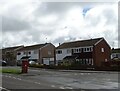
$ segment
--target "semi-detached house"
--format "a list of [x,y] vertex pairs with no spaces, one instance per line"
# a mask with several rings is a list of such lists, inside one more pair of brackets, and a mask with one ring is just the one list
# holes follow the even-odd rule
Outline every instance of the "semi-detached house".
[[51,65],[49,64],[54,64],[55,62],[55,46],[53,44],[49,43],[44,43],[46,44],[39,44],[35,45],[27,46],[17,51],[17,61],[20,62],[24,59],[26,59],[26,58],[30,61],[31,60],[36,62],[40,64]]
[[72,61],[70,60],[75,61],[80,61],[78,62],[82,65],[86,65],[101,66],[103,62],[111,60],[110,59],[110,51],[111,49],[109,45],[104,38],[94,38],[96,39],[80,40],[81,41],[66,42],[60,45],[56,48],[56,63],[58,64],[64,61],[65,60]]

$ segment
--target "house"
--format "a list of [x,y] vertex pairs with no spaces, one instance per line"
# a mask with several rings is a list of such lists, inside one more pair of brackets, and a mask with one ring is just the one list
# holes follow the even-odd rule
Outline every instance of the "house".
[[115,50],[114,47],[111,51],[111,59],[115,59],[116,58],[120,59],[120,48],[116,48]]
[[66,60],[69,62],[70,60],[71,62],[74,61],[72,62],[76,61],[82,65],[88,65],[97,66],[101,66],[102,64],[102,62],[109,61],[110,59],[110,51],[111,49],[109,45],[104,38],[94,38],[96,39],[80,40],[81,41],[66,42],[60,45],[56,48],[56,61],[57,65],[61,63],[62,61],[63,63],[65,59]]
[[44,43],[46,44],[39,44],[28,46],[25,47],[17,51],[17,61],[20,62],[21,60],[28,59],[30,61],[31,60],[36,62],[40,64],[51,65],[49,64],[54,64],[55,62],[55,46],[53,44],[49,43]]
[[23,44],[22,46],[18,46],[10,47],[2,48],[2,60],[5,60],[7,63],[7,65],[16,65],[16,54],[17,50],[18,50],[24,47]]

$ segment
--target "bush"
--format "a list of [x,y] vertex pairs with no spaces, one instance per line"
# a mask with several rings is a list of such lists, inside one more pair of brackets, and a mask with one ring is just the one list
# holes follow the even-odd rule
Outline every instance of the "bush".
[[45,66],[41,64],[32,64],[28,66],[30,67],[41,68],[43,68]]

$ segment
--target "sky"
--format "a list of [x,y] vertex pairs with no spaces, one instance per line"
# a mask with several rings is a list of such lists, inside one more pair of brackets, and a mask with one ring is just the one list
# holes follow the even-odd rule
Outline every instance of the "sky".
[[72,2],[67,0],[57,2],[57,0],[49,0],[42,2],[44,1],[38,0],[1,0],[0,3],[0,14],[0,30],[1,28],[0,37],[0,46],[3,47],[9,47],[23,45],[29,45],[40,44],[48,42],[50,42],[57,46],[61,43],[66,42],[80,40],[84,40],[94,38],[104,37],[110,46],[116,48],[118,47],[118,1],[116,0],[106,0],[99,2],[99,0],[93,0],[95,1],[90,0],[86,0],[83,2],[79,0]]

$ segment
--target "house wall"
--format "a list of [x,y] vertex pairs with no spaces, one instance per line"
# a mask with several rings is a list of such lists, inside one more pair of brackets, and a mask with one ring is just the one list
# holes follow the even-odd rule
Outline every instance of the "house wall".
[[[39,57],[39,50],[31,50],[30,52],[32,53],[27,55],[32,57],[29,58],[31,59],[37,59],[38,61]],[[36,51],[36,52],[35,53],[35,51]]]
[[41,48],[40,47],[39,54],[39,63],[43,64],[43,59],[46,58],[54,58],[53,62],[54,61],[55,64],[55,46],[53,44],[49,43],[48,44]]
[[[17,61],[18,61],[24,56],[22,51],[18,51],[17,54]],[[19,56],[18,53],[21,53]]]
[[[94,65],[97,66],[102,66],[102,62],[109,61],[110,61],[110,54],[111,48],[110,47],[104,39],[96,45],[94,46],[93,59],[94,57],[93,61],[94,59]],[[102,50],[103,48],[104,50],[105,51]],[[103,51],[103,52],[102,53],[102,51]]]
[[111,55],[111,59],[113,59],[115,57],[120,58],[120,53],[112,53]]
[[[69,53],[67,53],[67,50],[69,49],[56,49],[56,51],[61,50],[63,52],[60,54],[56,54],[56,64],[58,64],[58,61],[64,60],[62,59],[67,56],[71,56],[72,55],[72,51]],[[71,50],[70,48],[69,50]]]
[[[26,50],[22,51],[18,51],[17,54],[20,53],[22,54],[18,55],[17,56],[17,60],[19,60],[24,56],[31,56],[30,59],[37,59],[38,61],[39,57],[39,51],[37,50],[30,50],[24,51]],[[38,51],[36,53],[33,51]],[[31,52],[31,54],[27,53],[30,52]],[[23,53],[26,52],[26,54]]]
[[[56,60],[57,62],[63,60],[64,57],[73,55],[77,55],[82,59],[87,59],[92,58],[92,52],[91,52],[86,51],[85,53],[84,48],[92,48],[94,47],[92,46],[86,46],[84,47],[78,47],[72,48],[62,49],[56,49],[56,51],[61,50],[62,50],[62,54],[56,54]],[[74,50],[75,49],[80,49],[82,50],[78,53],[74,53],[73,49]],[[69,53],[67,51],[68,49],[72,52]],[[92,50],[93,50],[94,49],[92,49]]]

